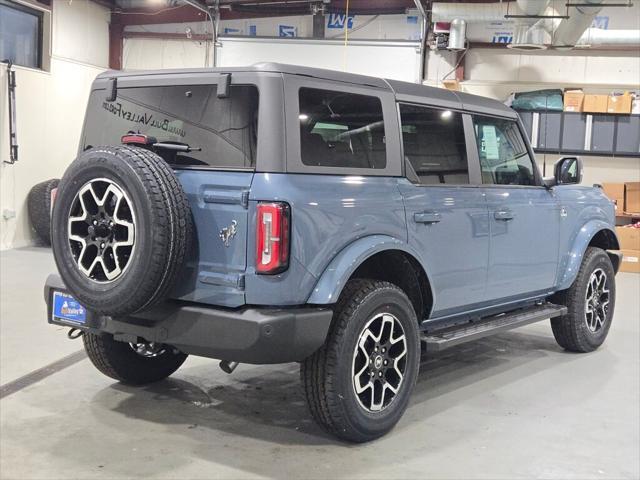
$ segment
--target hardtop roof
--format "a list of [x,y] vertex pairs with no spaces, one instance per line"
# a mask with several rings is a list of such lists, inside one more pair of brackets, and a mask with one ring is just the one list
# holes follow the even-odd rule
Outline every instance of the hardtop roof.
[[173,69],[129,71],[119,71],[109,70],[98,75],[97,79],[104,80],[117,77],[187,74],[253,72],[278,73],[305,76],[338,82],[362,85],[389,90],[395,94],[396,98],[400,101],[419,103],[494,115],[516,118],[517,114],[510,108],[496,100],[481,96],[413,83],[327,69],[268,62],[244,67],[191,68]]

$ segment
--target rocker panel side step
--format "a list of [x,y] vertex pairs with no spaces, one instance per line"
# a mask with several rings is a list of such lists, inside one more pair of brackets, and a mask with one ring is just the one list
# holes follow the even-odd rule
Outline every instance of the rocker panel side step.
[[421,339],[426,345],[427,351],[440,351],[450,347],[516,328],[539,321],[567,314],[567,307],[548,303],[534,306],[485,318],[480,320],[423,334]]

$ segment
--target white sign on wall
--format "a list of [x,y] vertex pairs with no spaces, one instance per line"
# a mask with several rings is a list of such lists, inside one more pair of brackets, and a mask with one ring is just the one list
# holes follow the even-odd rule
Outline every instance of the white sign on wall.
[[347,21],[346,18],[346,14],[332,13],[328,15],[327,28],[332,29],[344,29],[345,25],[345,21],[346,21],[348,29],[352,29],[354,21],[354,16],[349,16]]
[[297,35],[297,29],[295,26],[283,25],[279,25],[279,36],[282,37],[296,37]]

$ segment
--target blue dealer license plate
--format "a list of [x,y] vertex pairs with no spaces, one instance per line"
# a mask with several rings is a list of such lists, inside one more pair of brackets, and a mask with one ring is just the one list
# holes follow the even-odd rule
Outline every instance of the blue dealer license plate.
[[52,301],[52,316],[54,321],[56,320],[79,325],[84,325],[86,321],[87,313],[84,307],[70,295],[64,292],[54,291]]

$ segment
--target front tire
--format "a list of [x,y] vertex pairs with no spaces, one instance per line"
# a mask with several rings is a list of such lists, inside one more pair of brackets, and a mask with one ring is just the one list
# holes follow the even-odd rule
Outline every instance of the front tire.
[[568,306],[568,313],[564,316],[551,319],[552,330],[557,343],[566,350],[583,353],[594,351],[605,341],[613,318],[615,303],[615,272],[608,255],[601,248],[589,247],[585,253],[580,269],[575,280],[570,288],[554,295],[551,300],[556,303]]
[[419,371],[420,348],[417,318],[411,302],[401,289],[389,282],[359,279],[348,282],[336,306],[333,323],[324,346],[301,363],[301,379],[309,408],[314,419],[328,432],[345,440],[356,442],[365,442],[378,438],[392,429],[406,410]]
[[96,334],[85,332],[83,336],[83,341],[86,353],[93,364],[101,373],[122,383],[132,385],[143,385],[159,381],[166,378],[172,374],[183,364],[187,357],[184,353],[175,351],[172,347],[164,345],[139,343],[135,345],[114,340],[111,335],[103,334]]

